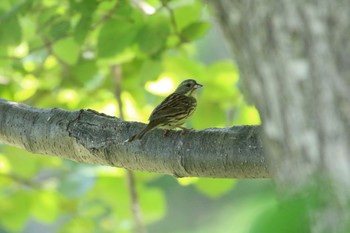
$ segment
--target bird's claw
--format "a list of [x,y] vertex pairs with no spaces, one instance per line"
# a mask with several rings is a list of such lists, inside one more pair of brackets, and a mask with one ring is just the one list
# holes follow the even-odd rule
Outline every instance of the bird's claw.
[[179,127],[182,129],[181,134],[182,135],[184,135],[195,130],[191,129],[193,128],[187,129],[189,128]]
[[165,130],[163,136],[166,137],[167,137],[170,131],[171,130]]

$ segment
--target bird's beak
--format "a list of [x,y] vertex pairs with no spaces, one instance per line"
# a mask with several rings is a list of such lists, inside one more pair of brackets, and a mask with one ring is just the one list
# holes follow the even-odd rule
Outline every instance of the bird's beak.
[[198,89],[202,87],[203,87],[203,85],[196,83],[193,88],[194,89]]

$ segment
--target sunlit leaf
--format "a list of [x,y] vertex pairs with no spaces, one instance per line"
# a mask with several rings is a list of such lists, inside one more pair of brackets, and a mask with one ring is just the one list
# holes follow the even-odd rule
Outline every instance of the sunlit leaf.
[[5,147],[3,151],[3,153],[7,158],[8,162],[10,163],[12,170],[13,173],[23,178],[27,179],[31,179],[38,171],[39,167],[39,163],[32,154],[24,150],[19,149],[14,147]]
[[11,166],[8,160],[4,155],[0,154],[0,174],[5,174],[10,172],[11,170]]
[[254,106],[249,106],[245,105],[239,109],[238,116],[234,123],[236,124],[243,125],[257,125],[261,123],[258,111],[257,110]]
[[50,223],[54,221],[58,216],[60,210],[59,209],[59,199],[57,194],[53,192],[43,191],[35,193],[35,203],[32,207],[31,211],[34,216],[40,221],[47,223]]
[[20,85],[21,85],[20,89],[15,93],[15,97],[16,101],[21,101],[25,100],[34,95],[37,90],[38,86],[39,88],[39,83],[37,79],[31,75],[27,75],[27,76],[23,78]]
[[146,90],[154,94],[162,95],[165,96],[170,94],[170,92],[175,90],[175,86],[173,80],[168,77],[163,77],[158,80],[153,82],[147,82],[146,85]]
[[236,181],[232,179],[208,179],[202,178],[195,182],[195,184],[196,188],[201,192],[213,198],[217,198],[220,197],[228,192],[233,188]]
[[200,17],[201,11],[201,6],[198,2],[194,4],[182,6],[175,8],[174,13],[174,17],[175,15],[177,29],[180,31],[182,30],[193,22],[197,21]]

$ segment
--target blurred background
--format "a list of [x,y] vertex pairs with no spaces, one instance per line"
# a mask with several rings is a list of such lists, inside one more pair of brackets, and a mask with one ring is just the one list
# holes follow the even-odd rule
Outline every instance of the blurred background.
[[[75,110],[88,108],[127,120],[146,122],[153,108],[172,92],[181,81],[192,77],[205,86],[197,93],[198,109],[185,126],[200,130],[211,127],[224,127],[246,124],[260,124],[258,112],[244,97],[240,89],[238,68],[220,30],[216,24],[212,11],[203,1],[173,0],[151,0],[147,1],[135,0],[60,0],[1,0],[0,5],[0,98],[43,108],[60,108]],[[134,188],[138,198],[143,229],[135,229],[128,173],[123,169],[82,164],[53,157],[32,154],[20,149],[0,144],[0,233],[25,232],[143,232],[168,233],[245,232],[306,232],[303,205],[299,200],[280,201],[270,180],[246,180],[187,178],[177,179],[170,176],[134,171]]]

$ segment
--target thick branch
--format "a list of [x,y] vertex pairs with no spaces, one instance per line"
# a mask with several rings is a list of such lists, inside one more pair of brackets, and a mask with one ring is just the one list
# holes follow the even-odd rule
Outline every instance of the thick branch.
[[170,174],[181,177],[254,178],[265,178],[269,177],[268,165],[262,149],[262,144],[259,138],[260,126],[239,126],[221,129],[209,129],[198,131],[194,131],[184,135],[177,131],[171,131],[168,137],[164,137],[161,129],[153,130],[140,141],[125,143],[124,141],[145,126],[140,123],[123,121],[119,119],[101,114],[91,110],[67,111],[60,109],[41,109],[0,99],[0,142],[23,148],[31,152],[58,156],[66,159],[94,164],[122,167],[129,169]]

